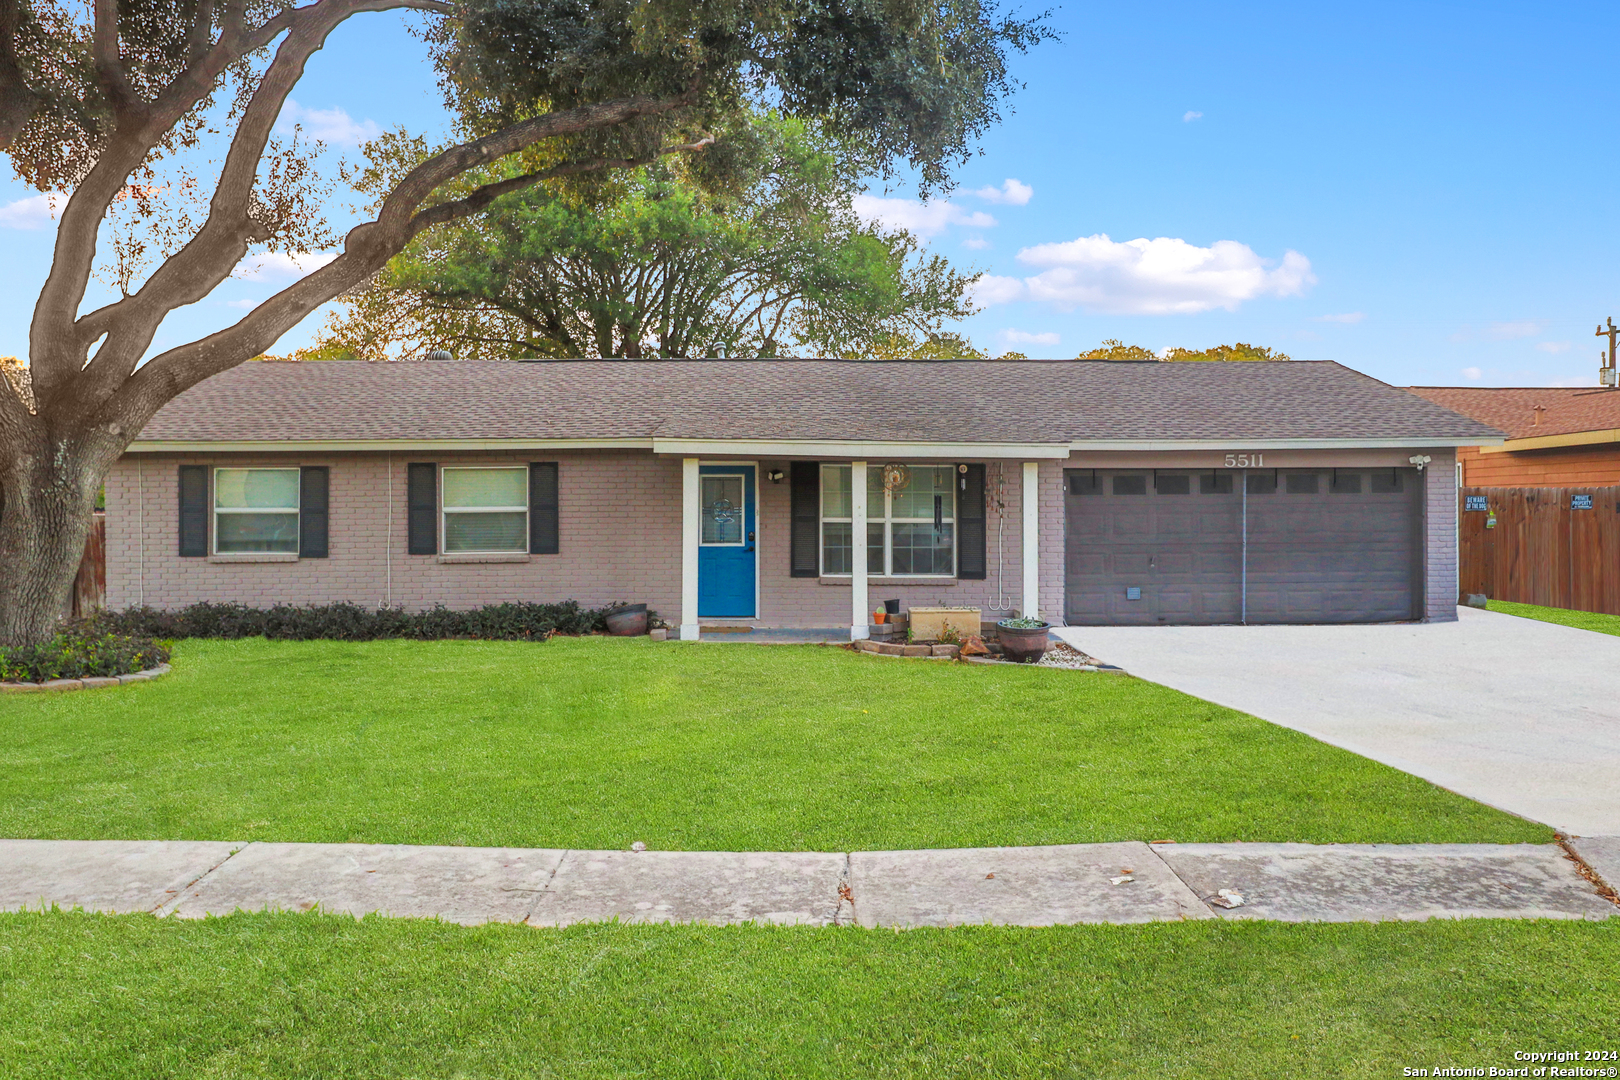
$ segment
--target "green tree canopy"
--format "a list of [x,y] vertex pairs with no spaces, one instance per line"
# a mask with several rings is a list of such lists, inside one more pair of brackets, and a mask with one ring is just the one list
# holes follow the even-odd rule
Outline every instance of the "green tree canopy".
[[[724,165],[724,184],[693,175],[714,158],[668,160],[633,171],[586,193],[545,184],[502,198],[476,223],[433,230],[418,238],[330,325],[322,352],[344,349],[360,357],[417,356],[442,348],[461,359],[830,355],[874,356],[890,338],[933,335],[944,321],[973,314],[965,293],[977,276],[963,276],[908,234],[862,223],[851,205],[872,165],[868,157],[819,134],[815,125],[766,113],[716,145]],[[383,142],[373,149],[381,159],[401,148]]]
[[1268,361],[1288,361],[1292,357],[1271,348],[1240,343],[1229,345],[1218,345],[1201,350],[1191,350],[1179,347],[1171,348],[1162,356],[1142,346],[1125,344],[1119,339],[1105,339],[1098,347],[1079,354],[1076,359],[1125,361],[1217,362]]

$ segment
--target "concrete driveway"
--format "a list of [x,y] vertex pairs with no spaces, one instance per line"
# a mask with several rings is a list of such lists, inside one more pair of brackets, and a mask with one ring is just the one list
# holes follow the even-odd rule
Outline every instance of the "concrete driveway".
[[1480,801],[1580,836],[1620,835],[1620,637],[1463,607],[1456,623],[1338,626],[1062,627],[1054,633],[1075,646],[1134,675],[1252,714],[1416,775]]

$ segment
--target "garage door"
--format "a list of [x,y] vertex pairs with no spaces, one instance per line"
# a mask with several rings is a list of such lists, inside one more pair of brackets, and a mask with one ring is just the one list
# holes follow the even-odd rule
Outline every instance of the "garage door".
[[1066,470],[1066,621],[1073,625],[1373,622],[1417,618],[1421,600],[1421,509],[1419,476],[1413,469],[1360,469],[1294,470]]

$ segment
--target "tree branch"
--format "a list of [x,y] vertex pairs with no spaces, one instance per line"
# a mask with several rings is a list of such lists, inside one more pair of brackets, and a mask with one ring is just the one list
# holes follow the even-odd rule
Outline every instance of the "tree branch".
[[[133,373],[108,408],[107,421],[138,428],[169,399],[206,378],[263,352],[311,311],[370,277],[428,224],[456,220],[474,212],[466,199],[443,205],[467,208],[447,211],[413,230],[417,206],[442,184],[474,168],[545,139],[623,123],[641,117],[664,114],[685,106],[694,90],[675,98],[628,98],[542,115],[469,143],[450,148],[412,169],[386,198],[376,219],[349,230],[341,256],[272,297],[231,327],[153,358]],[[628,159],[596,159],[556,167],[556,176],[613,167]],[[544,175],[531,173],[528,183],[538,182]],[[684,146],[707,146],[708,139]]]
[[94,19],[92,33],[92,57],[98,82],[112,101],[116,116],[120,120],[141,110],[143,104],[128,79],[123,64],[119,40],[119,21],[118,0],[94,0]]

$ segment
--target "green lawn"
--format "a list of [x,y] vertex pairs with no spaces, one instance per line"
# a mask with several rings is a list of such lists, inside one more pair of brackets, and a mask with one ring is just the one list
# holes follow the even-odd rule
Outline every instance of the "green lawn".
[[1534,619],[1612,635],[1620,635],[1620,616],[1492,600],[1487,602],[1489,610],[1526,618]]
[[658,850],[845,850],[1139,840],[1365,842],[1549,842],[1551,831],[1281,727],[1133,678],[1055,670],[894,661],[827,647],[656,644],[646,640],[560,638],[547,643],[186,641],[176,647],[173,674],[154,683],[87,692],[0,697],[0,837],[272,840],[622,848],[639,839]]
[[968,928],[903,932],[800,928],[592,925],[551,932],[510,926],[463,928],[428,921],[277,914],[200,921],[39,913],[0,916],[0,1076],[373,1077],[414,1076],[723,1077],[1399,1077],[1405,1067],[1513,1065],[1514,1050],[1616,1050],[1612,978],[1620,966],[1620,918],[1599,924],[1473,920],[1370,924],[1195,923],[1038,929]]

